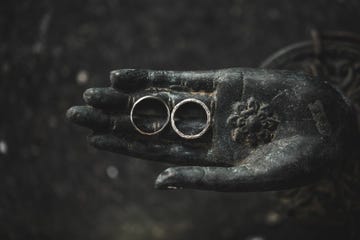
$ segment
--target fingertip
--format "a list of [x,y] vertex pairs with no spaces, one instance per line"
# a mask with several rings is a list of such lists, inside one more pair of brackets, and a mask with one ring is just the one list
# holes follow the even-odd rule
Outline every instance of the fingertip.
[[119,70],[114,70],[110,72],[110,81],[113,86],[117,84],[116,82],[120,80],[118,79],[121,79],[122,74],[124,74],[124,72],[129,71],[135,70],[133,69],[121,69]]
[[158,189],[168,189],[172,187],[171,180],[172,175],[174,175],[173,172],[172,168],[168,168],[159,174],[155,182],[155,188]]
[[96,98],[97,92],[95,88],[90,88],[86,90],[85,90],[83,94],[83,99],[86,103],[90,104],[93,103],[94,98]]
[[107,126],[110,120],[108,116],[104,114],[99,110],[95,109],[90,106],[74,106],[70,108],[69,108],[66,113],[66,118],[72,122],[81,126],[92,128],[100,128],[107,127]]
[[173,168],[169,168],[159,174],[155,182],[155,188],[158,189],[165,189],[169,190],[173,189],[192,188],[196,187],[197,183],[199,183],[203,177],[205,173],[201,167],[177,167]]
[[117,70],[111,71],[110,75],[110,79],[112,87],[123,90],[123,91],[128,92],[134,91],[145,88],[147,86],[148,82],[148,70],[136,69],[119,69],[121,70]]
[[76,119],[78,119],[81,113],[81,106],[74,106],[70,108],[66,111],[66,118],[71,121],[76,121]]
[[128,145],[128,141],[125,139],[118,138],[111,134],[106,134],[96,133],[96,130],[95,133],[87,137],[87,140],[90,145],[100,150],[102,150],[119,153],[127,155],[129,154]]
[[126,107],[128,103],[128,95],[127,95],[116,90],[110,87],[106,88],[90,88],[86,90],[83,94],[83,98],[86,103],[96,108],[109,108],[118,107],[121,109],[127,108]]

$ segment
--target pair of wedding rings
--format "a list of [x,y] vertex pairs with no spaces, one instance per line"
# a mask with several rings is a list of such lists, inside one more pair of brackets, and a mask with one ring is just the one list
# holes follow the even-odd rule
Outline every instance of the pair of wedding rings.
[[[172,129],[181,137],[187,139],[195,139],[200,137],[205,134],[209,127],[210,126],[211,118],[210,110],[205,103],[197,99],[193,98],[188,98],[181,101],[175,105],[171,112],[170,108],[162,98],[156,96],[152,96],[148,95],[140,98],[134,102],[130,112],[130,120],[134,128],[140,133],[144,135],[154,135],[160,133],[166,127],[169,122],[171,122]],[[185,112],[185,108],[190,105],[195,105],[197,111],[203,111],[202,115],[206,115],[206,119],[203,124],[191,122],[191,118],[188,124],[181,123],[181,116],[177,116]],[[148,110],[148,104],[152,103],[158,105],[157,111],[162,112],[162,117],[158,117],[158,121],[153,119],[145,116],[139,117],[134,116],[143,109]],[[187,132],[180,126],[184,126],[185,124],[187,128]],[[151,127],[146,128],[145,125],[146,124]],[[192,128],[196,128],[189,131]],[[157,114],[153,112],[152,114]]]

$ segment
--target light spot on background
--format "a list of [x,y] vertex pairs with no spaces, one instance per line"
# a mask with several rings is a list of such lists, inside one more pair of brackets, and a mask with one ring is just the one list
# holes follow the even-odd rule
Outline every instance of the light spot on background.
[[8,148],[7,144],[4,140],[0,140],[0,153],[3,154],[7,154]]
[[262,236],[249,236],[251,237],[247,237],[246,240],[264,240],[266,239]]
[[266,223],[270,225],[276,224],[280,222],[281,218],[281,217],[277,212],[271,211],[266,215],[265,219]]
[[80,71],[79,71],[77,75],[76,80],[79,85],[84,85],[88,82],[89,78],[89,75],[87,71],[86,70],[82,70]]
[[109,178],[114,179],[118,177],[118,173],[119,173],[118,169],[114,166],[110,165],[112,166],[108,166],[106,169],[106,173]]

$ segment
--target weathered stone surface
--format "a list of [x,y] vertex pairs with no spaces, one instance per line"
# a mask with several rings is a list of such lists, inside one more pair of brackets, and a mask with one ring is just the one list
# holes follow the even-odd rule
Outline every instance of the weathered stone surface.
[[[341,93],[328,84],[323,79],[298,72],[256,69],[231,68],[211,71],[164,71],[124,69],[112,71],[112,82],[109,88],[89,91],[85,100],[90,106],[78,106],[70,108],[67,112],[68,119],[93,131],[88,140],[91,145],[100,149],[149,160],[180,165],[182,167],[172,167],[161,173],[156,180],[156,187],[162,189],[191,188],[204,190],[227,191],[254,191],[277,190],[305,185],[319,179],[329,177],[334,168],[339,168],[344,159],[348,159],[357,147],[353,144],[358,137],[355,111],[344,99]],[[156,109],[148,110],[152,107],[150,99],[159,99],[168,109],[168,118],[171,111],[175,111],[177,105],[185,100],[193,100],[201,103],[208,109],[210,126],[207,133],[195,139],[184,138],[174,135],[176,128],[164,125],[161,131],[151,135],[139,129],[135,124],[131,127],[133,105],[144,99],[142,112],[136,121],[152,126],[157,126],[163,124]],[[183,113],[191,118],[188,128],[197,128],[200,124],[199,113],[203,110],[193,106]],[[116,95],[128,96],[120,99],[117,105],[128,106],[123,109],[113,105]],[[89,101],[93,96],[100,99],[102,106],[95,101]],[[138,84],[129,89],[135,79]],[[102,98],[97,95],[102,90]],[[172,113],[171,122],[175,121]],[[119,93],[113,94],[115,88]],[[196,83],[196,89],[191,88]]]

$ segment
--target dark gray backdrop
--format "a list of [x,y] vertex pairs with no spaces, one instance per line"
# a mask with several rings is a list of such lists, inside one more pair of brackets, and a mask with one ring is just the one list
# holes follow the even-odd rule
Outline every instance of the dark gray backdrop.
[[230,194],[194,191],[158,191],[153,189],[153,182],[157,174],[167,166],[157,163],[153,163],[95,150],[86,144],[85,137],[88,132],[65,121],[64,116],[66,109],[72,105],[83,104],[81,95],[86,88],[94,86],[107,86],[109,71],[118,68],[143,68],[184,70],[235,67],[256,67],[271,53],[288,44],[308,38],[310,29],[359,31],[360,2],[356,0],[348,1],[309,0],[279,1],[241,0],[225,1],[187,0],[117,1],[113,0],[63,1],[0,1],[0,228],[0,239],[252,239],[343,239],[342,235],[347,233],[347,224],[333,225],[317,219],[300,220],[277,215],[277,202],[272,193],[262,193]]

